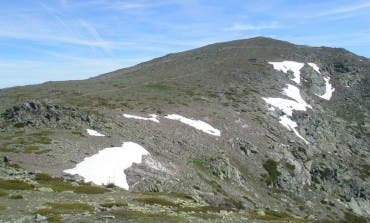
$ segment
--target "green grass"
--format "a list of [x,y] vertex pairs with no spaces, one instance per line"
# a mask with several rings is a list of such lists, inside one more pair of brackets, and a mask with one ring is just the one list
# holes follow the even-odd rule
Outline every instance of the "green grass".
[[208,169],[209,163],[210,162],[208,158],[204,158],[200,159],[195,159],[189,162],[192,163],[197,170],[197,173],[200,179],[201,179],[205,182],[215,190],[219,193],[225,196],[228,196],[227,192],[223,189],[221,185],[214,179],[209,179],[204,175],[208,175],[202,170],[207,169]]
[[117,207],[124,207],[128,206],[128,204],[126,203],[119,202],[121,203],[113,202],[109,202],[111,203],[106,203],[100,204],[100,206],[108,208]]
[[9,193],[3,190],[0,190],[0,197],[7,196],[8,194]]
[[94,207],[88,204],[80,203],[47,203],[47,206],[49,206],[49,208],[45,208],[37,210],[35,214],[39,214],[47,217],[49,222],[52,223],[62,223],[60,214],[76,214],[86,212],[92,212],[94,209]]
[[117,218],[120,219],[122,218],[122,222],[126,222],[123,220],[127,220],[129,219],[134,221],[132,222],[141,223],[175,223],[184,222],[185,220],[184,218],[177,216],[169,215],[166,213],[162,212],[152,213],[147,213],[138,211],[122,209],[120,210],[114,210],[109,213],[113,215]]
[[31,145],[33,146],[26,146],[24,149],[24,153],[32,153],[38,151],[40,149],[39,146]]
[[52,208],[55,212],[66,214],[73,214],[77,213],[93,211],[94,209],[94,207],[88,204],[82,203],[53,203],[51,202],[46,204]]
[[351,212],[345,212],[345,214],[344,221],[341,222],[346,223],[355,223],[353,222],[360,223],[366,223],[367,221],[365,217],[356,215]]
[[82,137],[87,137],[80,131],[72,131],[72,134]]
[[22,167],[15,163],[11,163],[7,165],[9,166],[7,167],[11,167],[18,170],[21,169],[22,169]]
[[75,187],[70,183],[66,182],[61,178],[54,178],[46,174],[42,173],[37,173],[35,176],[35,180],[39,183],[49,187],[53,189],[52,190],[56,192],[69,191],[74,191]]
[[179,207],[179,204],[163,198],[159,197],[144,197],[142,198],[135,198],[132,200],[145,204],[154,205],[158,205],[170,207]]
[[50,175],[43,173],[36,173],[35,176],[35,180],[39,182],[40,183],[48,182],[52,180],[53,180],[53,176],[52,178]]
[[19,180],[0,180],[0,189],[11,190],[30,190],[34,189],[34,187],[33,185],[23,181]]
[[18,194],[14,194],[16,195],[10,195],[9,198],[11,199],[15,199],[15,200],[19,199],[23,199],[23,196]]
[[53,150],[49,149],[45,149],[43,150],[39,150],[34,152],[34,154],[40,155],[43,154],[47,153]]
[[154,197],[152,196],[158,197],[158,195],[164,196],[166,197],[179,199],[184,200],[189,200],[194,201],[194,198],[190,195],[185,193],[175,192],[135,192],[141,195],[150,196]]
[[105,188],[91,185],[87,184],[79,185],[80,186],[75,186],[70,183],[63,180],[63,178],[55,178],[47,174],[43,173],[37,173],[35,176],[35,180],[39,183],[46,186],[50,187],[53,191],[57,192],[68,191],[74,191],[75,193],[86,194],[101,194],[106,192],[107,191]]
[[188,212],[205,213],[213,212],[214,213],[218,213],[222,210],[226,210],[223,208],[218,206],[214,206],[206,205],[204,206],[182,206],[176,209],[178,210],[175,211]]
[[74,190],[75,193],[86,194],[101,194],[106,192],[108,190],[104,189],[106,188],[100,187],[89,185],[81,185],[77,187]]
[[302,219],[298,219],[284,212],[281,212],[269,210],[264,210],[265,215],[259,215],[256,210],[249,213],[249,214],[253,219],[266,220],[270,221],[285,220],[292,220],[292,222],[303,222],[303,220]]
[[318,223],[366,223],[367,221],[365,217],[356,215],[351,212],[345,212],[344,214],[344,218],[339,220],[327,219],[323,219],[316,222]]
[[14,135],[8,136],[2,136],[3,140],[1,141],[0,148],[0,152],[14,152],[33,153],[37,154],[41,153],[42,150],[41,145],[47,145],[52,143],[52,141],[49,137],[49,135],[53,133],[49,131],[44,131],[29,133],[26,132],[28,131],[19,131],[12,134]]
[[294,164],[286,163],[286,167],[291,171],[294,171],[295,169],[295,165]]
[[22,128],[26,126],[26,123],[16,123],[15,125],[14,123],[14,127],[18,128]]
[[222,210],[226,210],[227,209],[217,206],[206,205],[198,206],[185,206],[178,203],[176,203],[167,199],[159,197],[144,197],[142,198],[134,198],[133,200],[144,204],[153,205],[159,205],[163,206],[168,207],[177,212],[184,212],[205,213],[218,213]]
[[277,169],[278,163],[275,161],[271,159],[268,159],[263,165],[264,169],[268,172],[268,176],[266,178],[266,183],[269,184],[276,184],[277,180],[278,180],[278,176],[282,175],[281,174]]
[[3,147],[0,148],[0,152],[13,152],[16,150],[12,148],[8,148],[3,146]]

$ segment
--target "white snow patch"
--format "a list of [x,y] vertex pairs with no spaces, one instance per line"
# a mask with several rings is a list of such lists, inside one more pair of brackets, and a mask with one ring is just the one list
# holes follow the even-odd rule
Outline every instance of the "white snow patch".
[[332,95],[335,90],[330,83],[330,78],[328,77],[324,77],[325,82],[326,86],[325,89],[325,93],[323,95],[319,95],[315,94],[319,97],[326,100],[330,100],[332,96]]
[[287,88],[283,89],[283,94],[284,94],[298,102],[300,105],[305,107],[312,108],[309,104],[305,102],[300,93],[300,90],[296,87],[290,84],[287,84]]
[[98,132],[94,130],[90,129],[86,129],[88,134],[91,136],[105,136],[105,135]]
[[133,119],[143,120],[152,121],[158,123],[159,123],[158,115],[154,114],[150,114],[149,117],[149,118],[138,116],[126,114],[124,114],[122,115],[126,118]]
[[[295,100],[293,100],[280,98],[270,98],[272,97],[266,98],[262,98],[266,103],[279,109],[289,116],[292,116],[293,112],[293,110],[306,111],[306,108],[312,108],[310,105],[305,102],[301,96],[298,88],[292,85],[288,84],[286,88],[284,88],[282,93]],[[271,110],[273,109],[268,109]]]
[[269,62],[269,64],[272,64],[275,70],[281,71],[285,73],[289,72],[287,71],[292,71],[294,75],[294,77],[292,80],[298,84],[300,84],[300,71],[302,67],[303,69],[304,63],[301,63],[293,61],[284,61],[282,62]]
[[[221,134],[220,130],[214,128],[210,125],[200,120],[195,120],[184,117],[179,115],[173,114],[171,115],[166,115],[165,118],[172,120],[176,120],[191,126],[206,133],[217,136],[220,136]],[[127,118],[143,120],[147,120],[159,123],[159,116],[155,114],[151,114],[149,115],[150,117],[149,118],[138,116],[126,114],[123,114],[124,117]]]
[[313,68],[317,73],[321,74],[319,67],[314,63],[306,63]]
[[[281,110],[285,115],[281,116],[280,117],[280,123],[284,126],[289,130],[292,131],[307,144],[309,144],[308,141],[303,138],[296,129],[297,125],[298,126],[296,122],[294,122],[291,118],[293,114],[293,110],[304,111],[308,110],[306,109],[309,108],[313,109],[312,108],[309,104],[305,102],[300,93],[299,89],[293,85],[287,84],[287,87],[283,89],[283,94],[289,97],[294,100],[279,98],[262,98],[266,103]],[[273,109],[268,109],[271,110]]]
[[[280,98],[273,98],[269,97],[271,98],[262,98],[266,103],[277,108],[281,110],[286,114],[290,116],[292,116],[293,112],[293,110],[298,110],[305,111],[306,109],[306,107],[300,104],[293,100],[286,99]],[[268,109],[271,110],[273,109]]]
[[221,134],[220,130],[216,129],[207,123],[200,120],[195,120],[184,117],[180,115],[174,114],[170,114],[172,115],[168,115],[164,117],[171,120],[176,120],[193,127],[196,129],[200,130],[208,134],[216,136],[220,136]]
[[92,182],[99,185],[106,185],[112,183],[117,186],[128,190],[129,188],[124,170],[132,166],[133,163],[142,163],[142,156],[149,155],[149,152],[139,145],[135,143],[131,142],[124,142],[121,147],[114,147],[103,149],[93,156],[87,157],[81,162],[74,167],[76,168],[64,170],[64,172],[72,175],[76,174],[82,176],[86,182]]
[[280,121],[279,122],[288,129],[294,132],[296,136],[297,136],[301,139],[307,144],[309,144],[309,142],[301,136],[297,130],[296,129],[298,126],[296,122],[295,122],[290,118],[286,115],[284,115],[280,117]]

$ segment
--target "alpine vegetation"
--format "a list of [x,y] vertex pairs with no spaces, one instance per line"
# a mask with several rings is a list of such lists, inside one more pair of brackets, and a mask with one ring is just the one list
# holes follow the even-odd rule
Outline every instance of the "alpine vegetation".
[[0,164],[0,222],[206,222],[302,222],[367,222],[370,216],[370,166],[369,125],[370,60],[340,48],[312,47],[261,37],[218,43],[187,51],[171,54],[140,64],[84,80],[55,82],[12,88],[0,89],[0,154],[3,160]]

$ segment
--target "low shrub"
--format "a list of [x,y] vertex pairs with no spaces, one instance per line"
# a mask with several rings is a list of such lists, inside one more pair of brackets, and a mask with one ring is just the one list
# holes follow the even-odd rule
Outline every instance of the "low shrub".
[[166,199],[158,197],[145,197],[141,198],[135,198],[132,200],[145,204],[154,205],[158,205],[170,207],[179,207],[179,204],[178,204]]
[[106,190],[106,189],[102,187],[100,187],[89,185],[81,185],[77,187],[74,190],[75,193],[88,194],[101,194],[107,191]]
[[23,181],[19,180],[0,180],[0,189],[11,190],[30,190],[34,189],[34,187],[33,185]]
[[10,199],[23,199],[23,196],[21,195],[16,194],[14,195],[9,196]]
[[5,196],[9,195],[7,194],[9,193],[3,190],[0,190],[0,197]]

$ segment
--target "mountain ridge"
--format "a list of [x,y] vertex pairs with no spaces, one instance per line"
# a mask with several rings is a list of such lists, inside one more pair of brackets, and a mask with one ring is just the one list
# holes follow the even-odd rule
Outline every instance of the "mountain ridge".
[[316,46],[314,47],[310,45],[306,45],[294,44],[287,41],[262,36],[252,37],[253,38],[235,40],[216,43],[209,44],[198,48],[183,51],[174,53],[169,53],[165,55],[146,61],[140,63],[129,67],[119,69],[85,79],[79,80],[71,80],[51,81],[47,81],[43,83],[21,86],[16,86],[4,88],[0,89],[0,91],[6,89],[17,87],[26,87],[39,85],[44,84],[53,83],[57,83],[69,81],[81,81],[98,78],[101,76],[105,76],[112,73],[121,72],[125,70],[129,70],[139,66],[158,61],[159,60],[164,59],[170,56],[179,54],[188,53],[199,50],[206,49],[213,46],[217,47],[226,44],[226,45],[231,44],[256,44],[256,42],[267,43],[267,44],[276,43],[283,44],[287,46],[303,48],[309,48],[319,50],[342,51],[342,53],[351,54],[355,56],[361,57],[363,59],[369,60],[370,58],[358,55],[352,52],[340,47],[336,47]]
[[[341,49],[301,46],[273,39],[257,37],[250,39],[214,44],[192,50],[164,56],[129,68],[125,68],[85,80],[46,83],[38,85],[5,89],[0,90],[0,121],[1,153],[26,171],[49,174],[80,186],[84,184],[82,176],[64,175],[63,170],[70,169],[105,148],[116,148],[126,142],[134,142],[146,149],[150,156],[124,170],[130,192],[114,188],[105,196],[124,194],[135,209],[119,208],[120,211],[139,211],[136,194],[151,192],[151,197],[165,196],[172,201],[171,193],[187,194],[195,203],[190,205],[185,201],[187,210],[204,207],[215,215],[219,222],[223,222],[223,211],[231,211],[229,222],[243,222],[247,218],[263,221],[265,215],[272,220],[312,222],[327,219],[349,222],[348,218],[368,219],[369,184],[369,120],[370,64],[368,60]],[[180,206],[175,204],[163,205],[185,221],[192,221],[193,214],[177,212]],[[20,178],[39,188],[38,179],[30,175],[20,174]],[[193,123],[220,131],[220,136],[209,134]],[[3,179],[14,179],[8,173],[15,170],[3,167]],[[42,187],[51,187],[56,196],[66,199],[48,184],[41,181]],[[92,212],[87,218],[91,221],[95,221],[100,212]],[[105,136],[98,137],[90,134],[85,130],[94,130]],[[42,202],[28,198],[27,202],[36,203],[35,208],[42,206]],[[145,211],[152,211],[160,201],[156,200]],[[119,220],[120,216],[112,208],[107,211]],[[335,89],[329,97],[321,98],[331,88]],[[104,198],[103,194],[89,197],[97,200]],[[10,218],[22,210],[16,208]],[[198,216],[196,221],[208,221]],[[133,219],[132,215],[122,219]],[[74,202],[71,196],[67,201]],[[74,196],[81,198],[75,191]],[[69,214],[66,219],[72,220]]]

